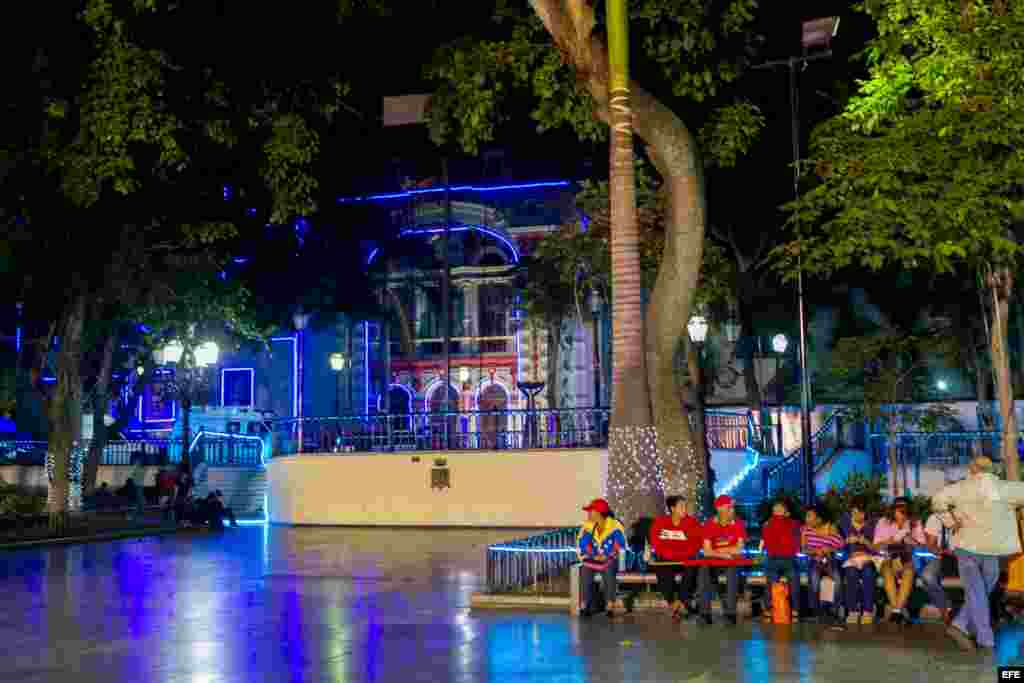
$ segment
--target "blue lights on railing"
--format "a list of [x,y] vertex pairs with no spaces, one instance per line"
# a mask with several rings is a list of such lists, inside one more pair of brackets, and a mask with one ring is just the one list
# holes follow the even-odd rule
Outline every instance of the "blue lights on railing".
[[751,475],[758,467],[760,460],[760,454],[757,450],[747,446],[745,449],[752,458],[720,491],[720,495],[729,495],[739,487],[747,477]]
[[570,187],[571,181],[550,181],[488,186],[458,185],[449,188],[441,187],[426,188],[393,193],[378,194],[359,197],[339,198],[337,203],[347,203],[402,199],[422,195],[443,193],[447,190],[451,192],[497,192],[547,188]]

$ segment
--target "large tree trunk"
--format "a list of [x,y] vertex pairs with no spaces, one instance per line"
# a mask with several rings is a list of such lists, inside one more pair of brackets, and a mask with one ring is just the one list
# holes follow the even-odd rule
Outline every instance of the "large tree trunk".
[[58,328],[60,332],[59,349],[56,355],[56,382],[54,392],[48,408],[50,431],[47,453],[48,494],[47,509],[51,518],[51,525],[59,524],[65,511],[78,509],[81,501],[81,474],[77,448],[80,437],[82,409],[82,387],[80,373],[81,349],[86,313],[86,300],[84,295],[76,293],[70,303]]
[[[674,376],[674,356],[685,331],[702,255],[705,211],[700,162],[694,138],[683,122],[662,103],[635,83],[611,83],[608,49],[595,31],[596,21],[593,6],[581,0],[529,0],[564,57],[568,60],[596,103],[595,115],[612,126],[613,172],[610,194],[612,203],[613,323],[613,415],[609,438],[609,496],[627,502],[623,515],[627,520],[655,512],[664,489],[695,495],[703,482],[692,473],[703,469],[697,458]],[[640,311],[640,277],[638,256],[634,259],[637,236],[633,226],[624,232],[617,227],[630,220],[629,209],[633,194],[631,124],[644,142],[664,179],[669,198],[665,251],[648,310],[648,331],[646,344]]]
[[116,331],[112,331],[105,341],[102,353],[101,365],[94,389],[93,404],[93,432],[82,473],[82,488],[83,494],[89,494],[95,489],[100,461],[109,437],[105,419],[109,404],[109,396],[114,354],[118,339]]
[[992,361],[994,368],[996,390],[1001,416],[1002,430],[1000,454],[1006,468],[1007,479],[1011,481],[1019,481],[1019,461],[1017,449],[1018,431],[1014,401],[1009,356],[1009,332],[1008,325],[1009,301],[1013,285],[1013,272],[1007,268],[999,268],[989,272],[987,282],[992,299],[992,328],[990,337]]

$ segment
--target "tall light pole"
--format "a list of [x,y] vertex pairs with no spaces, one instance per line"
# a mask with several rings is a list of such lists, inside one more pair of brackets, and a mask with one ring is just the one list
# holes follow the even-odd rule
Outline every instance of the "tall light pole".
[[703,367],[703,348],[709,329],[709,324],[705,316],[696,313],[690,319],[687,325],[687,330],[689,337],[695,348],[697,357],[697,372],[696,385],[694,393],[696,437],[695,441],[699,443],[703,458],[704,493],[703,508],[706,515],[711,513],[714,496],[711,481],[710,450],[707,445],[704,408],[705,386]]
[[[839,26],[839,17],[829,17],[802,22],[802,43],[805,55],[767,62],[756,66],[757,70],[786,66],[789,71],[789,91],[791,118],[791,133],[793,168],[793,189],[795,197],[799,198],[799,161],[801,156],[799,130],[799,94],[797,84],[797,66],[805,66],[810,62],[832,57],[831,40],[836,34]],[[802,486],[804,499],[809,505],[815,497],[813,452],[811,442],[811,397],[810,376],[807,360],[807,327],[802,262],[802,255],[798,263],[797,288],[799,331],[799,355],[801,375],[801,434]],[[825,48],[821,53],[807,54],[811,48]]]

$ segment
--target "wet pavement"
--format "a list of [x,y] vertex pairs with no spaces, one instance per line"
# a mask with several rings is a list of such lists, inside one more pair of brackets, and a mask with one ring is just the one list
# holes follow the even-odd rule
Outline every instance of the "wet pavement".
[[996,664],[1024,664],[1024,626],[1001,630],[996,655],[963,655],[944,639],[938,626],[866,627],[843,633],[805,624],[789,628],[742,622],[739,627],[676,625],[662,615],[636,614],[610,625],[603,617],[581,622],[561,612],[470,612],[470,594],[482,588],[484,545],[524,535],[509,531],[313,529],[246,527],[221,534],[199,534],[0,553],[0,681],[227,683],[237,681],[549,681],[581,683],[588,681],[900,681],[994,681]]

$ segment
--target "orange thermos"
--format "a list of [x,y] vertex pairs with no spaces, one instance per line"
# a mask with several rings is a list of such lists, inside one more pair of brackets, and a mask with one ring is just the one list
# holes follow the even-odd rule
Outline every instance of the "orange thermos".
[[777,624],[792,624],[792,618],[789,587],[787,582],[783,581],[777,581],[771,585],[772,623]]

